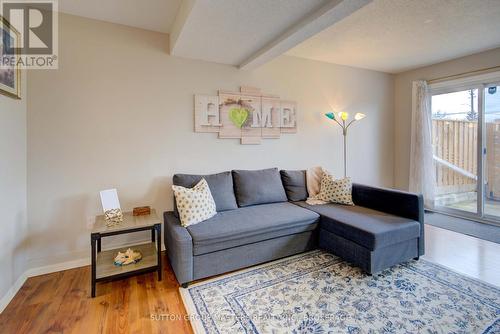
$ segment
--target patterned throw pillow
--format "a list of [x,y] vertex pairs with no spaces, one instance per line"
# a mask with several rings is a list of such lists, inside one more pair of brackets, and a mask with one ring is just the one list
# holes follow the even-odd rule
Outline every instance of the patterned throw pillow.
[[352,183],[350,178],[348,177],[341,179],[335,180],[333,176],[325,172],[321,181],[320,192],[317,197],[318,199],[329,202],[348,205],[354,205],[352,198]]
[[193,188],[187,188],[180,186],[173,185],[172,188],[174,192],[176,202],[179,213],[181,224],[182,226],[186,227],[190,225],[196,224],[212,217],[216,214],[216,205],[211,193],[208,185],[205,179],[201,179]]

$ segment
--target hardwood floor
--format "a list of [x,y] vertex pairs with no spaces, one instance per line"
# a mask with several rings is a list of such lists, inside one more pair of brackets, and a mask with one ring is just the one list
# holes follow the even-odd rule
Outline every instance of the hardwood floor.
[[480,239],[459,233],[429,225],[426,225],[425,231],[426,235],[425,237],[426,249],[424,258],[430,261],[441,264],[458,272],[487,282],[500,287],[500,244]]
[[[142,275],[119,281],[98,284],[96,298],[90,298],[90,267],[84,267],[30,278],[24,285],[9,305],[0,316],[0,333],[84,333],[88,334],[101,333],[193,333],[187,317],[186,312],[178,291],[179,286],[164,255],[165,263],[163,281],[158,282],[155,273]],[[464,274],[481,279],[500,286],[500,244],[489,242],[432,226],[426,225],[426,259],[439,263]]]
[[179,286],[170,267],[163,256],[165,266],[163,280],[158,283],[156,273],[146,274],[123,280],[105,283],[98,283],[95,298],[90,298],[90,266],[29,278],[22,288],[0,316],[0,333],[88,333],[193,333],[190,325],[178,290]]

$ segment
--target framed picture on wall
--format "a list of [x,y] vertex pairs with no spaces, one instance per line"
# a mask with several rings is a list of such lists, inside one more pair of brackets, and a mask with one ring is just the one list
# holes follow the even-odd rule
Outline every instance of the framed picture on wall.
[[[18,65],[14,64],[11,67],[7,61],[5,65],[3,61],[0,65],[0,93],[14,98],[21,99],[21,90],[20,86],[21,84],[20,69]],[[20,36],[19,32],[12,27],[4,18],[0,16],[0,55],[1,59],[12,59],[12,55],[17,56],[16,51],[19,48]],[[15,61],[18,57],[14,57]]]

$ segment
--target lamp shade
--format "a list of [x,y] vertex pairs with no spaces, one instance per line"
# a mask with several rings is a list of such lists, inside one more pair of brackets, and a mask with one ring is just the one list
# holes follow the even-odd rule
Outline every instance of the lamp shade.
[[357,121],[362,119],[366,117],[366,115],[362,113],[356,113],[354,119]]
[[335,114],[332,112],[328,112],[330,113],[326,113],[325,116],[330,119],[333,120],[335,119]]
[[349,115],[347,112],[339,112],[338,115],[343,121],[346,121]]

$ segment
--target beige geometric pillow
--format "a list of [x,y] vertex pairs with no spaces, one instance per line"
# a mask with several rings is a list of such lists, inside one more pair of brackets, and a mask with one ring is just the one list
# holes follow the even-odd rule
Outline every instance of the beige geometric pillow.
[[321,200],[334,203],[349,205],[354,205],[352,198],[352,180],[348,177],[341,179],[335,180],[334,177],[324,172],[321,182],[320,192],[317,197]]
[[180,186],[173,185],[172,188],[174,192],[175,198],[179,213],[181,225],[185,227],[198,223],[213,217],[216,213],[216,205],[211,193],[208,185],[205,179],[201,179],[193,188],[187,188]]

